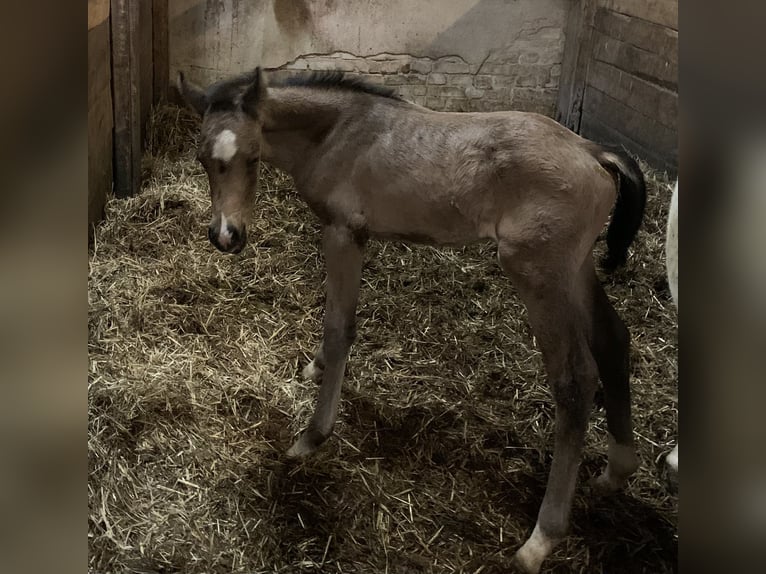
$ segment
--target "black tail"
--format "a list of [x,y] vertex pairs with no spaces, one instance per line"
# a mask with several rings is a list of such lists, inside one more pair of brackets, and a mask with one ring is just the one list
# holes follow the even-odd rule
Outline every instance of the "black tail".
[[609,273],[625,263],[629,246],[631,245],[643,220],[646,200],[646,187],[643,174],[637,162],[625,152],[617,148],[608,148],[599,146],[594,154],[601,165],[618,176],[618,189],[616,204],[607,231],[607,253],[601,261],[601,267]]

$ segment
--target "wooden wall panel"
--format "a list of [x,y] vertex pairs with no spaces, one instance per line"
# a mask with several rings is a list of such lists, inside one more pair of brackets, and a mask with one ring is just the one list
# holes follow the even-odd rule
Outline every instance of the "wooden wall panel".
[[169,37],[168,0],[153,0],[153,14],[152,18],[153,24],[153,100],[155,104],[168,100],[169,82]]
[[133,0],[111,0],[112,62],[114,117],[114,189],[117,197],[129,197],[139,192],[141,180],[142,124],[141,104],[140,43],[139,27],[140,21],[140,4]]
[[[624,102],[596,89],[591,88],[585,101],[583,111],[582,128],[589,138],[608,144],[622,145],[656,167],[672,170],[677,161],[677,131],[658,122],[653,118],[631,108]],[[600,125],[607,126],[612,129],[607,133],[601,133]]]
[[675,171],[678,154],[677,136],[678,126],[678,0],[579,0],[582,29],[567,43],[567,50],[576,50],[580,58],[573,69],[567,70],[567,65],[571,66],[571,57],[565,57],[561,85],[565,87],[564,77],[573,76],[575,86],[559,97],[559,118],[564,124],[589,138],[606,143],[622,145],[658,167]]
[[103,217],[104,205],[112,187],[112,168],[113,164],[112,133],[113,124],[112,109],[109,21],[107,17],[88,31],[88,237],[91,238],[93,225]]
[[643,20],[656,23],[678,31],[678,0],[603,0],[602,5],[606,8],[611,11],[636,17]]
[[601,8],[596,13],[594,20],[594,28],[610,37],[625,42],[643,50],[656,54],[662,54],[677,61],[678,39],[678,32],[667,27],[639,18],[617,13]]
[[566,39],[563,58],[556,117],[557,121],[576,132],[580,132],[580,120],[582,113],[582,106],[591,54],[593,28],[592,24],[598,4],[597,0],[578,0],[571,8],[565,33]]
[[588,85],[624,103],[629,108],[648,117],[652,117],[661,124],[672,129],[676,129],[678,112],[678,97],[676,93],[633,75],[625,72],[614,66],[595,60],[591,65],[588,77]]
[[594,36],[593,49],[593,60],[608,64],[633,76],[647,80],[673,91],[677,91],[678,66],[677,57],[669,57],[641,49],[632,44],[614,38],[600,32],[596,31]]
[[146,140],[146,129],[151,113],[153,101],[153,21],[153,0],[134,0],[139,2],[139,71],[141,99],[140,105],[141,135],[141,143]]

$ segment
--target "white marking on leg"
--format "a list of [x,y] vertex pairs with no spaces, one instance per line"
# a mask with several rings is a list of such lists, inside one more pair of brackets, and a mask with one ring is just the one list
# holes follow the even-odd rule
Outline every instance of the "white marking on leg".
[[666,458],[666,462],[673,471],[678,472],[679,466],[678,456],[679,456],[678,450],[679,448],[677,444],[671,452]]
[[516,558],[528,572],[536,573],[540,570],[542,563],[545,559],[552,551],[556,545],[557,541],[552,539],[545,535],[537,523],[532,534],[520,549],[516,552]]
[[635,471],[640,464],[633,445],[619,445],[611,434],[608,435],[608,461],[605,471],[595,481],[595,485],[600,488],[610,492],[616,491],[622,489],[625,485],[628,479]]
[[302,374],[304,379],[311,380],[316,380],[317,377],[322,374],[322,370],[316,365],[315,360],[312,360],[303,370]]
[[224,162],[229,162],[237,152],[237,138],[235,133],[225,128],[217,137],[214,143],[212,151],[212,156],[214,159],[218,159]]
[[668,280],[672,298],[677,308],[678,305],[678,288],[679,279],[678,270],[679,260],[678,211],[678,182],[677,180],[673,193],[670,205],[666,235],[666,263]]

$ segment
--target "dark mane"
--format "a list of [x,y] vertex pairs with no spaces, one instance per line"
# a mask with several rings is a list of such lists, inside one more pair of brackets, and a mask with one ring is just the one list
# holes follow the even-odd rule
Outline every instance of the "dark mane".
[[235,109],[237,104],[237,100],[242,94],[248,85],[253,82],[256,77],[255,72],[250,72],[231,78],[219,81],[210,86],[206,91],[206,97],[210,107],[211,111],[229,111]]
[[[317,71],[306,74],[298,74],[283,80],[277,80],[269,83],[275,87],[312,87],[322,89],[339,89],[365,93],[395,100],[402,100],[393,89],[364,81],[361,77],[347,76],[341,71]],[[205,93],[211,111],[230,111],[236,109],[239,99],[246,88],[256,77],[255,72],[249,72],[235,77],[219,81],[208,87]]]
[[361,77],[347,76],[341,71],[317,71],[309,74],[305,74],[293,76],[281,82],[276,82],[274,87],[312,87],[328,89],[334,88],[366,93],[391,99],[401,100],[394,89],[364,81]]

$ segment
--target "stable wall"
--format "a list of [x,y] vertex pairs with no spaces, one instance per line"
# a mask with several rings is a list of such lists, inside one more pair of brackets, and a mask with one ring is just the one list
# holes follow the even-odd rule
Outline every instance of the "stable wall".
[[280,70],[315,70],[336,69],[363,74],[371,80],[393,86],[403,97],[437,110],[478,111],[514,109],[536,111],[552,116],[555,112],[565,40],[564,30],[573,0],[373,0],[364,2],[353,0],[169,0],[169,53],[171,78],[181,69],[202,85],[258,66]]
[[90,238],[93,224],[101,219],[107,197],[112,188],[113,168],[112,159],[113,155],[112,142],[113,119],[111,85],[110,34],[109,19],[110,7],[109,0],[89,0],[88,5],[88,230]]
[[621,145],[657,167],[675,173],[678,161],[678,0],[579,0],[571,12],[559,105],[558,117],[565,125],[587,137],[601,142]]

